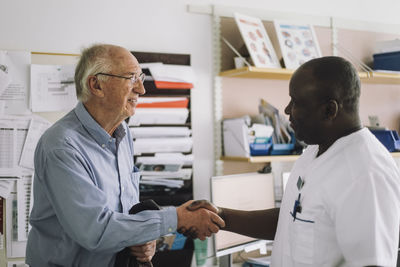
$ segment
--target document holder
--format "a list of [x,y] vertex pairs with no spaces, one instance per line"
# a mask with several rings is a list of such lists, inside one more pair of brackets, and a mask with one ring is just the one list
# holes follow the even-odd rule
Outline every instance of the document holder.
[[291,136],[291,142],[289,143],[276,144],[272,144],[272,148],[270,154],[273,155],[290,155],[294,149],[295,147],[296,139],[294,135],[295,134],[290,134]]
[[249,144],[250,148],[250,155],[253,156],[265,156],[269,154],[272,146],[272,139],[269,139],[268,142],[264,142],[260,143],[256,141],[253,143],[251,143]]

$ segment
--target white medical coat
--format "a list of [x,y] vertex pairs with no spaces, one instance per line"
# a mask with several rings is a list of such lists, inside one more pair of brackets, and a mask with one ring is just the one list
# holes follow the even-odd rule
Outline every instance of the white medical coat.
[[[314,145],[309,146],[295,163],[285,190],[280,211],[278,227],[272,254],[272,267],[309,266],[363,266],[368,265],[395,266],[398,252],[400,217],[400,173],[391,155],[386,149],[371,133],[368,129],[365,128],[339,139],[324,153],[317,158],[318,146]],[[296,219],[292,216],[294,204],[300,194],[302,211],[296,214]],[[300,176],[304,183],[303,187],[299,189],[297,185]]]

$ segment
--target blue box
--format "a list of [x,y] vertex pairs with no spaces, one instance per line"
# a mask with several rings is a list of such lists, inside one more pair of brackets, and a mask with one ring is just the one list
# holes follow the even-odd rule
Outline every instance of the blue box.
[[294,134],[291,134],[291,143],[281,144],[272,144],[272,148],[270,154],[271,155],[290,155],[294,149],[296,141]]
[[397,131],[393,130],[370,130],[376,137],[389,151],[389,152],[400,151],[400,139],[398,134]]
[[253,156],[264,156],[269,154],[272,144],[270,139],[266,142],[260,142],[262,143],[257,142],[257,138],[254,143],[250,143],[249,148],[250,146],[250,155]]
[[374,60],[373,63],[373,69],[376,70],[383,70],[400,71],[400,51],[395,51],[397,52],[382,53],[373,55]]

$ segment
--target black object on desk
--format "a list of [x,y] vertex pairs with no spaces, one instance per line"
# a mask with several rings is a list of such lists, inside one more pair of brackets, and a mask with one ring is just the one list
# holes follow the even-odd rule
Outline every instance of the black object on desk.
[[[151,267],[153,266],[151,262],[145,262],[145,263],[137,261],[135,257],[131,255],[129,248],[125,248],[117,254],[115,263],[114,267]],[[146,200],[141,202],[135,205],[130,209],[129,214],[135,214],[145,210],[160,210],[161,208],[152,199],[148,199]]]

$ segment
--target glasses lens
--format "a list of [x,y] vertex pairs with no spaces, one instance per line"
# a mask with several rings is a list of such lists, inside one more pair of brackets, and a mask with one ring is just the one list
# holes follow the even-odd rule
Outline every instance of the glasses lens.
[[143,73],[142,72],[139,76],[139,78],[142,82],[142,84],[145,80],[145,74]]

